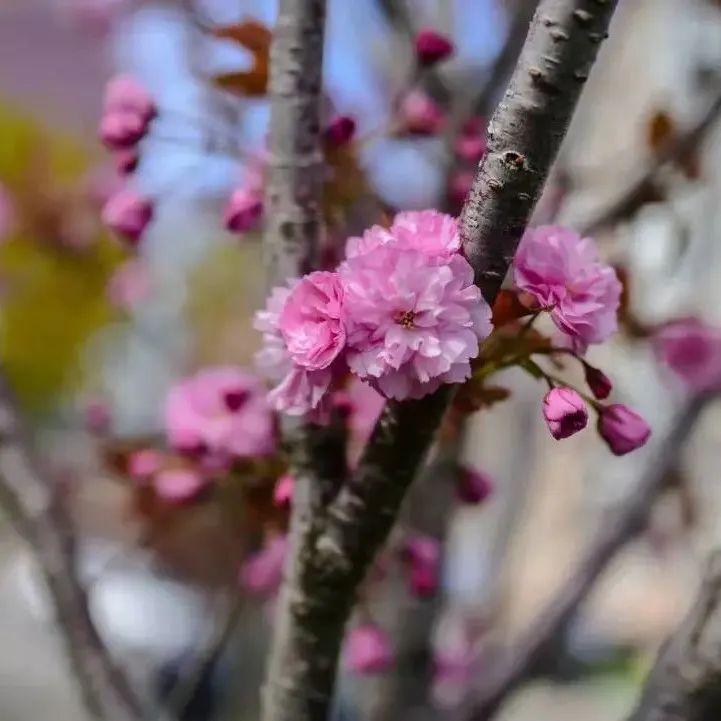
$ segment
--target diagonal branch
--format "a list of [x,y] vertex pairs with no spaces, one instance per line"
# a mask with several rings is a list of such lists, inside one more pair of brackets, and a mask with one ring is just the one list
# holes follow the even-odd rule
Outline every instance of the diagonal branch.
[[476,694],[468,718],[474,721],[485,721],[493,717],[510,693],[532,673],[549,648],[554,648],[590,591],[619,551],[641,534],[646,527],[655,502],[667,488],[668,473],[674,467],[679,453],[706,407],[717,396],[709,394],[689,399],[672,424],[665,438],[660,442],[647,470],[631,496],[611,512],[572,575],[538,615],[525,635],[510,653],[506,662],[496,667]]
[[721,554],[717,551],[710,558],[705,576],[696,602],[678,628],[661,650],[648,679],[638,705],[627,721],[714,721],[721,717],[721,604]]
[[37,466],[25,437],[10,391],[4,379],[0,377],[0,505],[7,513],[20,534],[32,548],[38,562],[53,604],[58,624],[86,709],[91,717],[104,721],[138,721],[148,718],[122,670],[114,663],[91,618],[84,589],[79,583],[75,566],[74,539],[71,522],[64,507]]

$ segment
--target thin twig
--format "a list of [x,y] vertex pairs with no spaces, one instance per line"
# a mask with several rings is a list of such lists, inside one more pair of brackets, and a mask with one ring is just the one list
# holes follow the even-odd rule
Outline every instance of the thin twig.
[[661,650],[647,681],[637,707],[627,721],[715,721],[721,717],[721,603],[721,553],[717,551],[710,558],[702,585],[695,603],[677,629]]
[[664,151],[658,154],[653,162],[643,175],[614,202],[607,208],[599,213],[584,225],[582,232],[590,235],[631,217],[647,202],[649,197],[657,197],[656,189],[658,181],[659,172],[669,164],[681,161],[699,148],[721,115],[721,95],[718,95],[708,109],[687,132],[667,146]]
[[602,523],[598,534],[570,577],[539,613],[525,634],[509,653],[506,661],[499,664],[484,678],[484,682],[471,701],[467,718],[471,721],[487,721],[495,714],[512,691],[533,672],[549,648],[554,648],[597,581],[617,554],[646,528],[654,503],[665,490],[669,469],[673,468],[679,453],[705,409],[715,396],[709,394],[692,397],[677,415],[664,439],[660,442],[648,468],[632,495],[611,512]]
[[24,433],[16,407],[4,378],[0,377],[0,503],[19,533],[31,547],[38,562],[53,605],[59,629],[86,709],[91,717],[104,721],[142,721],[150,718],[121,668],[115,663],[104,644],[91,618],[85,592],[78,579],[75,558],[75,545],[72,524],[64,504],[52,487],[52,482],[45,478],[34,458]]

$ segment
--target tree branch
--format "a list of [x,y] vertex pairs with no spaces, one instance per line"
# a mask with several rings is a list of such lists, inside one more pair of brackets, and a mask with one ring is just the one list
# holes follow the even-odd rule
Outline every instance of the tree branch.
[[78,580],[75,565],[74,539],[71,521],[63,505],[37,466],[25,437],[10,391],[4,378],[0,378],[0,503],[21,535],[31,547],[37,559],[54,607],[56,618],[86,709],[91,717],[105,721],[137,721],[149,718],[126,677],[110,656],[90,616],[85,592]]
[[678,628],[661,650],[644,688],[640,701],[628,721],[714,721],[721,717],[721,603],[721,553],[717,551],[710,558],[704,580],[696,602]]
[[672,424],[665,438],[660,442],[647,470],[632,495],[609,514],[607,520],[602,523],[597,536],[571,576],[539,613],[524,636],[509,654],[506,662],[496,666],[472,701],[472,707],[467,717],[472,721],[486,721],[493,717],[511,692],[525,679],[533,673],[548,650],[554,648],[590,591],[619,551],[641,534],[646,527],[655,502],[666,488],[667,475],[676,462],[679,453],[704,410],[715,396],[703,395],[689,399]]

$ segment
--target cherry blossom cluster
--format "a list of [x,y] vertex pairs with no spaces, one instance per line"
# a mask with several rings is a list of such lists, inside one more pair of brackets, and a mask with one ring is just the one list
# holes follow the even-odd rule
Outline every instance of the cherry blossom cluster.
[[471,376],[470,361],[478,355],[479,344],[491,331],[491,310],[474,284],[472,269],[460,252],[460,238],[457,223],[452,217],[433,211],[399,213],[390,228],[374,226],[361,236],[348,239],[345,260],[335,272],[317,271],[272,292],[265,310],[256,315],[256,328],[263,333],[263,347],[258,356],[258,364],[265,375],[279,383],[270,393],[271,402],[278,411],[299,415],[321,410],[330,390],[350,372],[373,387],[385,397],[397,399],[420,398],[446,383],[460,383]]

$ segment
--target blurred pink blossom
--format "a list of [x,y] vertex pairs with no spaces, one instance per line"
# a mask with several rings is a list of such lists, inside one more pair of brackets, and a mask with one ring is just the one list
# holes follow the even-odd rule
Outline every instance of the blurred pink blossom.
[[210,483],[198,470],[177,468],[179,469],[164,469],[156,473],[153,479],[153,487],[158,497],[169,504],[182,504],[195,500],[199,495]]
[[371,674],[383,672],[389,668],[393,661],[393,654],[389,637],[381,628],[374,624],[367,623],[352,628],[348,634],[346,641],[345,656],[346,664],[351,671],[361,674]]
[[262,190],[248,186],[238,188],[234,190],[224,210],[224,224],[227,230],[236,233],[245,233],[258,227],[263,215],[263,201]]
[[433,29],[425,28],[417,32],[415,39],[415,45],[416,55],[420,64],[424,66],[430,66],[449,57],[454,51],[454,45],[446,36]]
[[460,469],[457,486],[457,493],[458,497],[461,501],[470,505],[479,505],[483,503],[492,495],[494,488],[494,483],[491,477],[485,472],[467,466]]
[[659,359],[669,367],[691,392],[703,392],[721,387],[721,329],[708,325],[696,318],[688,318],[675,321],[665,326],[656,334],[655,349]]
[[413,90],[403,97],[398,108],[398,120],[401,132],[413,135],[435,135],[440,131],[444,123],[444,115],[442,109],[427,95],[421,91]]
[[180,449],[201,449],[213,454],[247,457],[262,456],[272,452],[275,444],[274,418],[266,400],[265,390],[259,379],[253,375],[235,367],[213,367],[204,369],[175,385],[171,390],[166,401],[165,420],[169,444]]
[[409,584],[412,592],[422,597],[432,595],[437,589],[439,582],[439,574],[441,555],[440,545],[437,539],[427,535],[419,534],[414,534],[407,539],[404,548],[404,555],[409,567]]
[[288,549],[288,542],[286,536],[275,536],[267,542],[265,546],[247,558],[240,569],[239,580],[242,587],[248,592],[259,595],[271,595],[277,591],[282,581],[284,565]]
[[277,480],[274,490],[273,497],[273,501],[276,506],[285,507],[289,506],[292,500],[295,482],[294,478],[291,474],[286,473]]
[[128,460],[128,473],[134,480],[141,481],[146,481],[153,477],[162,467],[163,457],[159,451],[152,449],[142,449],[132,453]]
[[113,305],[119,308],[125,309],[129,308],[148,297],[151,289],[151,281],[147,267],[141,260],[131,259],[119,266],[108,281],[107,292],[108,298]]
[[137,243],[153,217],[153,204],[131,187],[126,187],[110,197],[103,207],[102,214],[102,220],[109,228],[132,243]]

